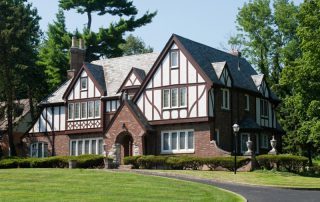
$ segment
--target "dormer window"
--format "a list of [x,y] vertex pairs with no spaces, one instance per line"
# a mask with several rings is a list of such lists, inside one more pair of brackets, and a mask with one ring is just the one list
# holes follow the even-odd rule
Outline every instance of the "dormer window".
[[170,67],[173,68],[177,68],[179,64],[178,61],[179,55],[178,50],[174,50],[170,52]]
[[87,90],[87,77],[81,77],[80,80],[80,85],[81,83],[80,87],[80,90]]

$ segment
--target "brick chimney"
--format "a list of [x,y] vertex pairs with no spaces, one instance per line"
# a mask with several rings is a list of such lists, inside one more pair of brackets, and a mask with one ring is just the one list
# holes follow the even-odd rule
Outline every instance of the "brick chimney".
[[67,74],[68,79],[70,79],[74,77],[80,69],[82,66],[85,60],[86,51],[85,48],[84,41],[81,39],[80,38],[78,42],[77,38],[74,36],[72,38],[72,45],[70,49],[70,70],[67,71],[68,76]]
[[232,49],[230,53],[235,56],[238,57],[238,65],[237,63],[238,67],[238,71],[241,71],[240,63],[241,53],[240,51],[236,49]]

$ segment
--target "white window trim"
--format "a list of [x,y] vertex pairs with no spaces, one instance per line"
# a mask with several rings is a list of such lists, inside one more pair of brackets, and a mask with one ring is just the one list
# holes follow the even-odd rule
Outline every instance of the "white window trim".
[[[88,89],[88,77],[80,77],[80,91],[87,91]],[[86,82],[86,88],[82,88],[82,80],[85,80]]]
[[[88,102],[81,102],[80,105],[80,118],[83,119],[87,119],[88,117]],[[82,115],[82,107],[84,103],[86,107],[86,117],[83,118]]]
[[[79,155],[78,150],[79,141],[82,141],[82,153],[81,155],[87,154],[85,152],[85,141],[89,140],[89,154],[93,154],[92,151],[92,141],[95,140],[96,140],[96,151],[95,149],[96,153],[94,154],[99,155],[99,140],[102,140],[103,142],[103,138],[85,138],[83,139],[71,139],[69,142],[69,156],[72,156],[72,143],[75,142],[76,142],[75,155],[76,156],[78,156]],[[103,152],[103,147],[102,149],[102,154]]]
[[[170,90],[170,97],[171,103],[170,104],[171,108],[178,108],[179,106],[179,88],[173,88],[171,89]],[[172,102],[173,100],[173,95],[172,94],[175,89],[176,91],[176,97],[175,95],[176,99],[176,106],[173,106]]]
[[[68,106],[68,118],[67,116],[68,120],[74,120],[74,103],[69,103]],[[73,113],[71,119],[69,115],[70,114],[70,110],[69,110],[71,105],[72,105]]]
[[[162,108],[163,110],[174,109],[182,109],[187,108],[188,93],[187,88],[188,87],[176,87],[178,88],[173,88],[163,89],[162,92]],[[172,89],[177,89],[177,106],[173,107],[172,106]],[[180,95],[181,89],[185,89],[186,90],[185,93],[186,91],[185,98],[185,105],[181,106],[180,103]],[[170,106],[166,107],[163,106],[164,102],[164,91],[169,91],[169,95],[168,100],[169,105]]]
[[[178,92],[178,96],[179,100],[178,98],[178,104],[180,108],[187,107],[187,87],[182,87],[180,88],[179,88]],[[185,89],[185,102],[184,100],[185,104],[186,105],[180,105],[181,103],[180,97],[181,93],[181,89]]]
[[[31,144],[30,145],[30,157],[35,158],[42,158],[49,156],[47,155],[45,155],[45,148],[44,146],[46,143],[48,147],[48,143],[46,142],[38,141],[40,142],[34,142]],[[36,145],[36,149],[37,151],[36,156],[32,156],[33,149],[32,148],[33,145]],[[42,156],[40,157],[39,156],[39,144],[42,144]],[[46,151],[46,152],[48,155],[48,151]]]
[[[94,119],[94,101],[88,101],[87,106],[87,119]],[[90,104],[88,103],[92,103],[93,105],[93,109],[92,116],[89,117],[89,108]]]
[[247,105],[245,107],[245,111],[250,111],[250,98],[248,94],[245,94],[245,102]]
[[[171,50],[170,53],[170,68],[178,68],[179,66],[179,50]],[[172,57],[173,59],[172,55],[175,54],[177,55],[177,65],[173,66],[172,63]]]
[[[74,102],[74,113],[73,120],[80,120],[81,118],[81,103],[80,102],[76,102],[75,104]],[[75,116],[76,112],[75,114],[76,110],[76,106],[78,103],[79,107],[79,116],[77,119]]]
[[[223,88],[221,89],[222,95],[222,100],[221,109],[228,110],[230,110],[230,93],[229,89]],[[227,93],[227,106],[223,106],[225,105],[225,93]]]
[[[162,96],[163,94],[162,99],[162,108],[165,109],[170,109],[171,103],[171,90],[169,89],[163,89],[162,92]],[[166,107],[164,107],[164,102],[165,96],[164,95],[164,91],[168,91],[169,92],[168,95],[168,106]]]
[[[100,118],[101,116],[101,101],[99,100],[95,100],[94,103],[95,101],[94,106],[94,117],[96,118]],[[96,103],[99,102],[99,116],[96,116],[95,111]]]
[[[188,129],[186,130],[175,130],[161,131],[161,154],[175,154],[190,153],[194,153],[195,149],[195,137],[194,130],[192,129]],[[163,137],[165,133],[168,133],[169,135],[169,140],[168,145],[169,143],[169,148],[168,150],[164,150],[163,147]],[[173,133],[176,132],[177,134],[177,149],[175,150],[170,149],[172,148],[171,142],[172,134]],[[180,151],[180,132],[185,132],[185,148],[187,149],[181,149]],[[193,133],[193,149],[188,149],[188,133],[191,132]]]

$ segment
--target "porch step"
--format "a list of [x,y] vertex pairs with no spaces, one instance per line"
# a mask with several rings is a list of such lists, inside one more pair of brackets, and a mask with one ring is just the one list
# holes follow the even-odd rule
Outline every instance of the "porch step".
[[128,170],[132,169],[133,166],[131,165],[119,165],[118,169],[123,170]]

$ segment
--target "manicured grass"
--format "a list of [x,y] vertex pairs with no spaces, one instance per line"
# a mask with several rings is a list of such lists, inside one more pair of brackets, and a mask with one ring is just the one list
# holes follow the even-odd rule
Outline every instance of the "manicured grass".
[[101,170],[63,169],[4,169],[0,171],[0,201],[78,201],[149,201],[244,201],[241,197],[235,194],[207,185],[164,178],[158,177],[146,176],[128,173],[119,173]]
[[235,176],[233,172],[221,171],[200,171],[194,170],[196,171],[190,170],[164,170],[160,172],[166,172],[175,173],[194,176],[203,178],[235,183],[242,183],[255,185],[274,186],[283,187],[306,188],[320,188],[320,177],[306,177],[291,173],[286,172],[266,171],[261,171],[261,170],[250,172],[238,172]]

